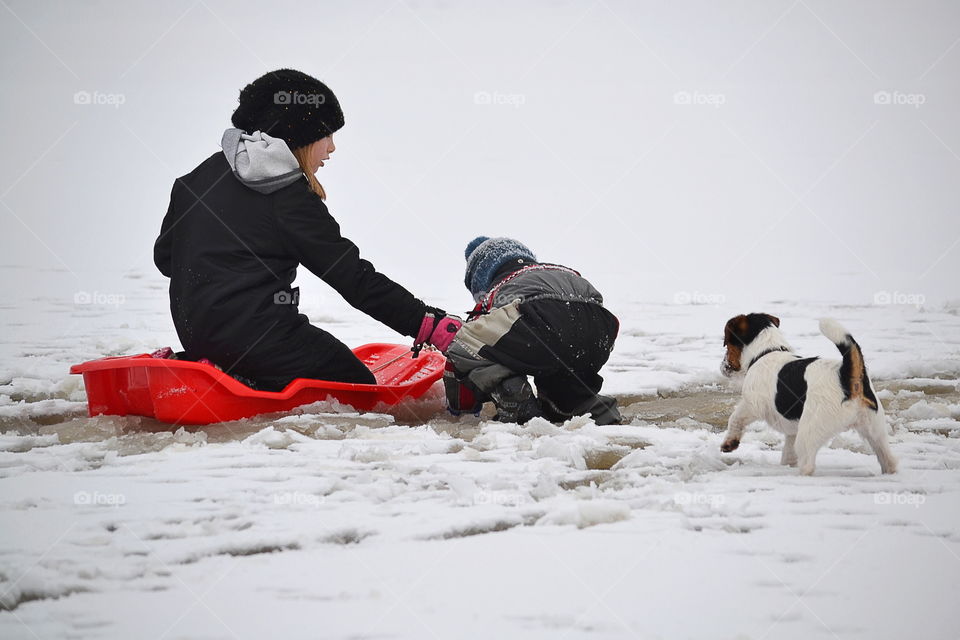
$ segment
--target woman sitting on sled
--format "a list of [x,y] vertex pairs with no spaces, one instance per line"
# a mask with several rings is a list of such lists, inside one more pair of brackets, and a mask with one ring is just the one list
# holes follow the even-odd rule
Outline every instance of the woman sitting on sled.
[[335,149],[332,135],[345,124],[338,99],[324,83],[299,71],[283,69],[263,75],[241,91],[231,128],[223,134],[220,150],[174,182],[168,209],[155,244],[155,264],[170,280],[170,302],[174,323],[188,360],[209,359],[230,374],[245,378],[262,390],[280,390],[297,377],[356,383],[375,383],[374,376],[338,338],[315,326],[298,309],[298,289],[291,286],[301,263],[340,293],[348,303],[400,333],[415,338],[415,345],[431,344],[445,351],[460,325],[459,320],[427,305],[361,258],[357,246],[344,237],[324,203],[325,193],[314,175]]

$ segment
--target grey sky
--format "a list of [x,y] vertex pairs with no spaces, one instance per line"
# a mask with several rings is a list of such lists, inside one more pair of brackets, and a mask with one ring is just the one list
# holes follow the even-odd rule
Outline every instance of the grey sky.
[[[475,235],[512,235],[526,242],[545,260],[569,263],[589,274],[611,295],[640,300],[668,300],[681,296],[721,296],[728,301],[799,299],[871,303],[878,293],[922,294],[928,302],[960,297],[955,279],[960,265],[958,82],[960,75],[960,6],[955,3],[828,2],[676,3],[593,2],[481,3],[391,1],[350,3],[168,2],[42,3],[6,0],[0,11],[0,76],[6,152],[0,155],[0,205],[5,264],[58,269],[88,289],[115,290],[128,272],[155,275],[150,253],[173,181],[216,150],[241,86],[267,70],[288,65],[318,76],[336,91],[347,117],[333,159],[319,174],[332,213],[377,266],[424,298],[462,296],[462,247]],[[3,280],[4,298],[22,299],[36,284],[28,277]]]

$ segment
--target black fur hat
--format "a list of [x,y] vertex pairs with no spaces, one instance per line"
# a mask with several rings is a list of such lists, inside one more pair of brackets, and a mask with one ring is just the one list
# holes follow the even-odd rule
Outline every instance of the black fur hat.
[[249,133],[258,130],[284,140],[291,150],[309,144],[332,134],[344,126],[344,116],[336,96],[324,83],[302,72],[290,69],[280,69],[265,74],[242,89],[239,96],[239,105],[232,116],[232,125]]

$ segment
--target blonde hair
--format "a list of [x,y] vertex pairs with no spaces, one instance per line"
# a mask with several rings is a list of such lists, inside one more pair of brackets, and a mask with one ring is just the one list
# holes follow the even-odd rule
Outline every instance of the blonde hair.
[[297,159],[300,167],[307,179],[309,188],[323,200],[326,200],[326,194],[324,189],[317,179],[312,169],[309,164],[308,158],[310,145],[305,145],[292,150],[292,152]]

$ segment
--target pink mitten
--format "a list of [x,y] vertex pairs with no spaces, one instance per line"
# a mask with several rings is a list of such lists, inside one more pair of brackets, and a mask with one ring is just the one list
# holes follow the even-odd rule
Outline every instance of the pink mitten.
[[429,310],[425,315],[415,341],[413,349],[416,356],[425,344],[431,344],[444,354],[449,347],[463,323],[461,319],[455,316],[446,315],[442,310]]

